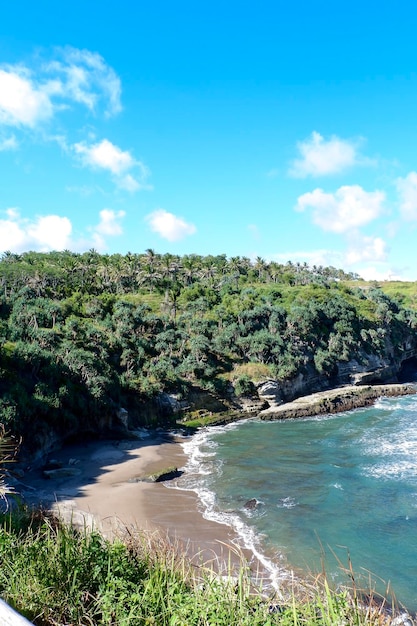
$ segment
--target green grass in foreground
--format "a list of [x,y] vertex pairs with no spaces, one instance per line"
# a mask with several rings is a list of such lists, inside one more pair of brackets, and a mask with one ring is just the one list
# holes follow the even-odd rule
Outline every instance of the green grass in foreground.
[[0,528],[0,596],[37,626],[142,626],[149,625],[168,626],[295,626],[378,625],[391,623],[377,608],[360,609],[356,594],[332,591],[325,581],[316,580],[312,586],[306,587],[301,598],[294,592],[289,594],[286,601],[269,598],[254,591],[243,559],[240,576],[224,583],[211,570],[194,566],[173,547],[154,537],[129,537],[127,541],[108,542],[97,532],[78,531],[44,515],[20,516],[15,514],[2,517]]

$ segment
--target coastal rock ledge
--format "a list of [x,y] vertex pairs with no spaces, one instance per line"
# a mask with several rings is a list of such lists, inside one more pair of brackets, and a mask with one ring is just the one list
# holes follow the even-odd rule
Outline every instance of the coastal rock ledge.
[[276,420],[307,417],[327,413],[335,413],[372,405],[378,398],[383,397],[408,395],[417,393],[417,386],[413,384],[386,384],[384,385],[354,386],[342,387],[301,397],[291,402],[280,405],[274,405],[258,413],[258,417],[264,420]]

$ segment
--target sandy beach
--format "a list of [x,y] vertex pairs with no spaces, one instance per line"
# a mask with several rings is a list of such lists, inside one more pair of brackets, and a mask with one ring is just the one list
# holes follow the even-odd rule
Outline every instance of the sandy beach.
[[[234,542],[237,538],[228,526],[203,518],[196,493],[167,488],[163,483],[142,482],[138,479],[170,467],[184,468],[187,460],[178,437],[165,433],[153,434],[141,440],[101,441],[88,441],[67,446],[49,456],[48,460],[63,466],[56,476],[46,478],[42,468],[27,469],[15,487],[29,505],[41,505],[58,513],[63,519],[79,526],[94,527],[110,538],[125,533],[157,532],[162,536],[179,545],[196,564],[209,564],[222,573],[227,574],[231,560],[235,565],[240,564]],[[258,581],[266,576],[264,569],[249,551],[243,549],[242,553]],[[61,475],[67,468],[70,475]]]

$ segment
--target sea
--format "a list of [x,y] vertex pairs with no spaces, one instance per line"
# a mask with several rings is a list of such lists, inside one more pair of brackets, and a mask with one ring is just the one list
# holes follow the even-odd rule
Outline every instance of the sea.
[[417,612],[417,395],[392,398],[382,398],[373,406],[336,414],[281,421],[263,421],[258,418],[247,419],[222,427],[208,427],[183,442],[188,461],[184,473],[175,483],[176,488],[195,491],[198,495],[201,510],[205,517],[232,527],[242,546],[250,549],[270,573],[271,585],[275,586],[296,572],[318,573],[324,571],[334,583],[343,585],[349,577],[346,572],[354,572],[356,585],[385,596],[392,596],[411,612]]

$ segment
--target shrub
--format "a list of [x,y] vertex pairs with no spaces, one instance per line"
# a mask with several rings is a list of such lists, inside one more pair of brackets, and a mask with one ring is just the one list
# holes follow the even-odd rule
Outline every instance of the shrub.
[[251,396],[255,394],[256,390],[255,386],[251,379],[248,376],[244,375],[238,378],[234,384],[235,393],[238,397],[243,396]]

